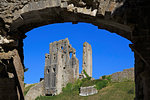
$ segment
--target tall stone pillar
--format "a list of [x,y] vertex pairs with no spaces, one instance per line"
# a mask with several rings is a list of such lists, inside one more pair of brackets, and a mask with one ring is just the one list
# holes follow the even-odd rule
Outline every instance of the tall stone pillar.
[[82,69],[86,71],[87,74],[91,77],[92,77],[92,49],[90,44],[86,42],[83,44],[83,62]]

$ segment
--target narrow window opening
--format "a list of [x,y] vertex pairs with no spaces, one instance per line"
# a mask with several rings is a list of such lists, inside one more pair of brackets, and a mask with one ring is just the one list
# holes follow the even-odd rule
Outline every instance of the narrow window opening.
[[54,74],[56,70],[54,67],[53,70]]
[[63,50],[63,46],[61,46],[62,51]]
[[70,58],[72,58],[72,52],[69,53]]
[[48,74],[50,72],[48,68],[47,73]]

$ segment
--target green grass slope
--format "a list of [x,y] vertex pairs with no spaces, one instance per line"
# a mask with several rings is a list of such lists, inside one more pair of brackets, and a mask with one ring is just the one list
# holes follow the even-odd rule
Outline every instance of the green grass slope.
[[45,96],[41,97],[43,96],[37,98],[36,100],[134,100],[135,94],[135,87],[134,89],[135,85],[134,82],[122,82],[118,83],[111,83],[106,87],[100,90],[99,90],[98,94],[93,95],[91,96],[83,97],[79,96],[77,92],[73,91],[61,93],[60,95],[54,96]]
[[26,87],[25,86],[24,95],[26,95],[27,93],[30,89],[32,87],[37,84],[35,83],[36,84],[32,84]]

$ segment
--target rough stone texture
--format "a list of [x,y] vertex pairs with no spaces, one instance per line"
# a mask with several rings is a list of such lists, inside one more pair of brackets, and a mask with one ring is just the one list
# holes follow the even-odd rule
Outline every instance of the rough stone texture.
[[[76,57],[75,52],[76,52],[74,48],[69,44],[69,41],[67,37],[66,39],[58,41],[56,41],[52,43],[50,43],[50,50],[49,54],[46,54],[45,57],[45,65],[44,80],[45,94],[48,95],[56,95],[60,93],[61,93],[63,87],[65,87],[68,82],[72,82],[77,79],[78,79],[79,75],[79,62],[77,58]],[[71,54],[73,56],[70,58]]]
[[30,88],[30,89],[26,95],[25,98],[25,100],[34,100],[39,96],[44,96],[44,81],[41,81],[41,82],[37,84]]
[[[24,34],[34,28],[44,25],[56,23],[73,22],[71,23],[75,24],[79,22],[83,22],[90,23],[96,26],[100,29],[105,29],[111,32],[117,33],[119,35],[129,40],[133,43],[130,47],[134,51],[135,55],[135,74],[136,92],[136,96],[135,100],[150,100],[150,84],[149,86],[150,80],[150,19],[149,8],[150,10],[149,0],[1,0],[0,3],[0,53],[6,53],[9,51],[13,51],[14,49],[18,50],[19,55],[23,66],[23,40],[26,36]],[[8,78],[8,72],[12,72],[13,64],[9,59],[0,59],[0,78]],[[9,70],[3,70],[7,68]],[[7,100],[9,99],[4,99]]]
[[[7,80],[11,80],[14,79],[15,85],[16,88],[12,88],[16,90],[13,91],[17,91],[17,99],[15,100],[19,99],[20,100],[20,99],[22,100],[24,99],[23,95],[24,96],[23,92],[24,90],[24,72],[22,63],[19,55],[17,50],[15,49],[12,51],[10,51],[6,53],[0,53],[1,57],[0,56],[0,61],[1,59],[5,61],[9,61],[10,62],[6,62],[4,63],[0,62],[1,66],[0,79],[2,78],[3,80],[3,78]],[[6,95],[7,94],[1,94],[2,97]],[[3,91],[2,87],[1,89],[0,87],[0,91]],[[8,66],[4,65],[7,64],[8,64]],[[4,86],[4,88],[6,84],[7,85],[6,83]]]
[[93,95],[98,93],[98,91],[95,87],[94,89],[95,86],[90,86],[86,87],[80,87],[80,94],[78,95],[82,96],[86,96]]
[[17,89],[19,99],[23,99],[24,97],[23,98],[24,94],[24,72],[22,63],[19,55],[17,50],[14,50],[15,55],[13,57],[14,73],[14,75],[16,79]]
[[112,82],[119,82],[130,81],[134,81],[134,68],[129,68],[131,69],[126,69],[121,72],[117,72],[112,74],[111,76],[112,80],[111,78]]
[[[87,74],[91,77],[92,77],[92,49],[90,44],[86,42],[83,44],[83,62],[82,69],[86,71]],[[84,76],[85,76],[85,75],[84,74]]]

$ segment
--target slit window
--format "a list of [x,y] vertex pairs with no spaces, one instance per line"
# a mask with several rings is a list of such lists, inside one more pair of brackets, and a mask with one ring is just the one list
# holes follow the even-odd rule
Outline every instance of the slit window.
[[47,74],[50,72],[48,68],[47,70]]
[[63,50],[63,46],[61,46],[62,51]]
[[53,68],[53,72],[57,71],[55,70],[57,69]]

